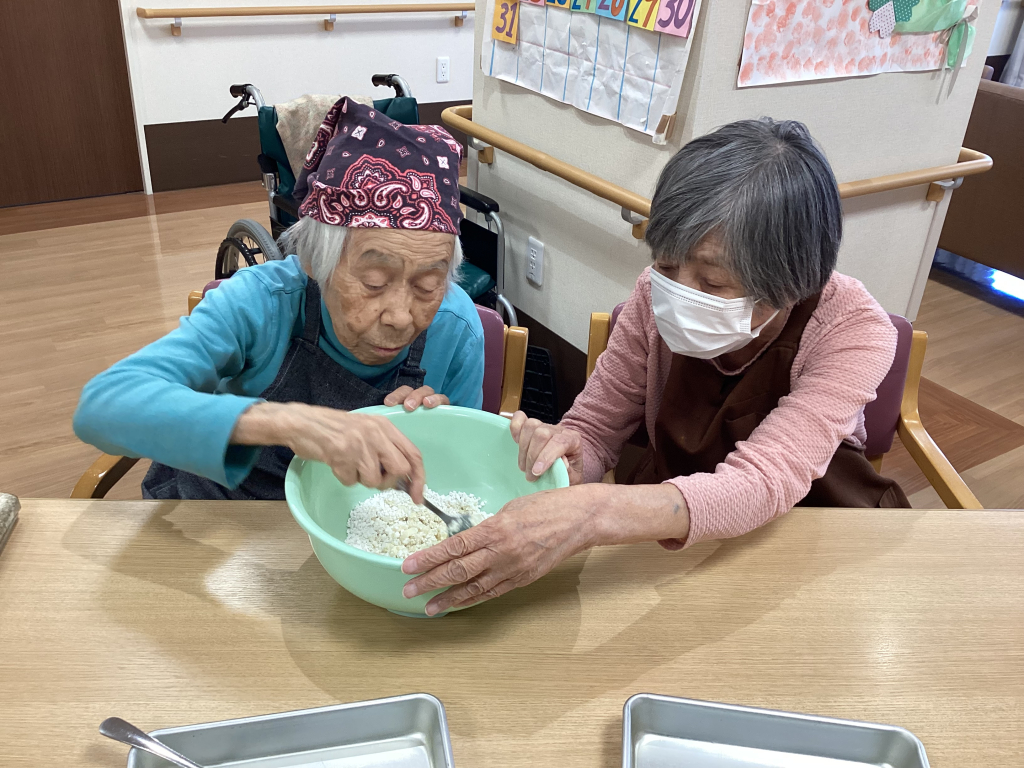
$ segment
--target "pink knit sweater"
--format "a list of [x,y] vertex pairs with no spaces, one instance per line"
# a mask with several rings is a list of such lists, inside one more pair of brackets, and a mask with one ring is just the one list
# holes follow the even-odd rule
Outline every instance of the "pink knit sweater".
[[[813,480],[822,476],[841,441],[846,440],[859,447],[865,443],[863,407],[875,398],[875,391],[893,362],[897,334],[886,313],[858,280],[835,272],[822,292],[820,302],[805,328],[791,371],[791,391],[745,441],[741,441],[713,473],[699,473],[670,480],[682,493],[689,509],[690,527],[686,547],[704,540],[740,536],[784,514],[807,493]],[[596,482],[616,464],[624,444],[644,417],[651,439],[673,355],[658,333],[652,308],[649,268],[641,274],[616,323],[606,351],[600,356],[594,373],[561,424],[580,433],[584,447],[584,482]]]

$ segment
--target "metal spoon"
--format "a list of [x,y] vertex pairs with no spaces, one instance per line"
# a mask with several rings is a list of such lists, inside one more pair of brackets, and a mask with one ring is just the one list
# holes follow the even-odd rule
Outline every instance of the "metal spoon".
[[109,717],[102,722],[99,729],[101,734],[107,737],[155,755],[182,768],[204,768],[183,756],[135,726],[118,717]]
[[[443,521],[448,528],[449,536],[453,536],[469,528],[473,527],[474,524],[469,515],[450,515],[442,511],[428,499],[424,497],[423,505]],[[407,478],[401,478],[396,485],[397,489],[409,494],[409,483]]]

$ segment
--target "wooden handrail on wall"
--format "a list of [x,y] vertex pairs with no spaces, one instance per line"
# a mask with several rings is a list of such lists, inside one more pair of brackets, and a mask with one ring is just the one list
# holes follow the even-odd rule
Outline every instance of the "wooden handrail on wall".
[[[574,166],[473,122],[471,105],[446,108],[442,114],[442,121],[471,137],[503,151],[563,179],[646,219],[650,216],[650,200]],[[937,187],[936,182],[982,173],[990,169],[994,163],[988,155],[966,148],[961,148],[958,163],[839,184],[840,197],[844,199],[925,184]],[[641,240],[647,222],[633,223],[633,236]],[[928,199],[934,200],[933,192],[930,188]]]
[[182,8],[162,9],[137,7],[137,16],[145,19],[164,18],[250,16],[347,14],[419,12],[457,12],[474,10],[474,2],[450,3],[423,3],[344,5],[302,6],[271,6],[195,8]]
[[151,8],[137,7],[136,14],[141,19],[173,19],[172,34],[180,35],[182,18],[301,15],[323,15],[328,17],[324,23],[325,30],[332,31],[336,15],[355,14],[427,13],[434,12],[456,12],[455,25],[462,26],[466,14],[476,8],[473,2],[437,2],[429,3],[376,4],[352,5],[204,7],[182,8]]

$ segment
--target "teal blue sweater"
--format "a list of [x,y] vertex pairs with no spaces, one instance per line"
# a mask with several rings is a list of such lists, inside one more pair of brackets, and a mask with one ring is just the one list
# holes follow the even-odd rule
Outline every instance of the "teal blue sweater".
[[[230,488],[236,488],[251,471],[260,449],[228,444],[237,419],[275,379],[293,337],[300,334],[304,318],[303,303],[307,278],[295,256],[285,259],[242,270],[206,296],[191,315],[182,318],[178,328],[96,376],[84,387],[74,418],[75,435],[107,453],[149,458],[211,479]],[[453,405],[481,408],[484,367],[484,334],[475,306],[462,288],[452,285],[428,330],[421,366],[426,370],[425,384],[448,396]],[[332,359],[371,385],[381,385],[407,356],[407,350],[385,366],[368,366],[359,362],[337,341],[327,308],[322,303],[323,326],[319,345]]]

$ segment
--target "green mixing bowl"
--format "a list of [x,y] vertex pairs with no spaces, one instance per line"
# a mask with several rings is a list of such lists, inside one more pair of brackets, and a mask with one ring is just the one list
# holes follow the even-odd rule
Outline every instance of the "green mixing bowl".
[[[510,500],[539,491],[568,486],[568,474],[561,460],[533,484],[527,481],[518,467],[518,447],[511,436],[507,419],[487,412],[450,406],[406,412],[402,407],[377,406],[356,412],[387,416],[422,452],[428,487],[441,494],[457,490],[476,495],[484,502],[484,511],[495,514]],[[344,487],[326,464],[294,457],[285,478],[286,499],[293,516],[309,536],[315,555],[332,578],[356,597],[404,616],[425,617],[424,606],[436,592],[408,600],[402,595],[403,586],[411,577],[401,572],[401,559],[369,553],[345,544],[350,510],[378,491],[360,486]]]

